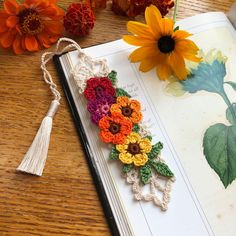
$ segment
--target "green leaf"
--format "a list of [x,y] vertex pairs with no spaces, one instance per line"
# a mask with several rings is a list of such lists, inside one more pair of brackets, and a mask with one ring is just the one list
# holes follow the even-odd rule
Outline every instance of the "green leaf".
[[108,77],[111,81],[113,85],[114,86],[115,86],[117,82],[117,72],[112,70],[108,75]]
[[145,138],[150,139],[148,140],[152,141],[152,136],[146,136]]
[[115,146],[113,146],[109,156],[110,159],[115,160],[118,158],[119,154],[120,153],[116,150]]
[[139,125],[133,125],[132,130],[134,132],[138,133],[140,129]]
[[212,63],[200,62],[197,68],[192,70],[190,75],[188,76],[186,80],[180,82],[184,91],[186,91],[190,93],[195,93],[202,90],[219,94],[222,94],[223,88],[224,78],[226,74],[226,72],[225,63],[215,59]]
[[158,174],[163,176],[166,177],[173,177],[174,175],[167,165],[165,163],[153,161],[150,161],[150,162],[153,167],[157,172]]
[[177,26],[174,28],[174,31],[180,30],[178,29],[181,27]]
[[229,184],[231,184],[236,178],[236,125],[228,126],[218,123],[208,128],[204,135],[203,145],[204,149],[204,154],[211,168],[213,168],[220,178],[226,189]]
[[236,103],[233,103],[230,108],[228,107],[226,111],[226,116],[227,120],[231,123],[229,124],[236,124],[236,122],[233,115],[232,114],[232,109],[236,115]]
[[236,83],[231,81],[227,82],[224,83],[228,84],[232,86],[231,87],[236,91]]
[[152,173],[150,165],[146,164],[146,165],[141,167],[140,170],[140,179],[143,184],[147,184],[152,176]]
[[152,149],[150,153],[148,153],[148,157],[149,159],[153,159],[159,155],[163,147],[163,144],[160,142],[156,143],[156,144],[152,146]]
[[130,98],[131,97],[126,91],[121,88],[117,88],[116,91],[116,97],[122,96],[126,96]]
[[124,172],[122,173],[127,173],[133,168],[133,164],[125,164],[123,167],[122,171]]

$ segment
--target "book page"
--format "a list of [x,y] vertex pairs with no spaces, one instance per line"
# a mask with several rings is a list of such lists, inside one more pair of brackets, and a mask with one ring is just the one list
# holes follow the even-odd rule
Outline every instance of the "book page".
[[[162,151],[162,157],[174,173],[176,178],[171,194],[171,200],[167,211],[163,212],[151,202],[138,202],[133,199],[131,187],[121,176],[121,166],[115,161],[108,160],[110,148],[100,141],[98,135],[98,129],[90,122],[85,100],[79,94],[68,69],[76,65],[78,56],[75,51],[68,54],[68,65],[62,60],[78,110],[88,137],[91,149],[98,165],[99,171],[104,182],[109,183],[105,187],[114,213],[118,212],[116,216],[121,235],[135,235],[139,236],[160,235],[171,236],[176,235],[187,236],[224,235],[231,236],[236,235],[235,221],[236,217],[236,206],[234,202],[236,194],[235,182],[225,190],[218,177],[208,164],[203,154],[202,145],[203,132],[214,122],[224,120],[225,106],[217,96],[203,92],[198,94],[181,97],[172,96],[166,92],[166,83],[158,80],[154,70],[144,74],[138,71],[138,64],[131,64],[127,59],[129,54],[134,48],[120,40],[102,45],[92,47],[85,50],[93,58],[106,58],[110,69],[118,71],[119,86],[125,88],[133,97],[141,102],[144,121],[149,125],[150,131],[154,134],[153,143],[160,141],[165,145]],[[236,76],[236,69],[233,65],[236,61],[236,33],[223,13],[209,13],[186,19],[178,23],[180,27],[194,33],[193,40],[205,51],[215,48],[220,49],[229,59],[227,65],[228,75],[232,81]],[[233,96],[233,90],[228,92]]]

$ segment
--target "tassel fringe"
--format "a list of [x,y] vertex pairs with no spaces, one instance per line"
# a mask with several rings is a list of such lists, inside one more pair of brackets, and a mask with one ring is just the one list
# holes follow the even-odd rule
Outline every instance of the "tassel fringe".
[[58,100],[54,100],[51,104],[51,105],[47,114],[44,118],[38,131],[29,149],[21,163],[18,167],[17,170],[23,172],[35,175],[40,176],[42,175],[46,160],[49,146],[51,130],[52,130],[52,120],[58,108],[59,104]]

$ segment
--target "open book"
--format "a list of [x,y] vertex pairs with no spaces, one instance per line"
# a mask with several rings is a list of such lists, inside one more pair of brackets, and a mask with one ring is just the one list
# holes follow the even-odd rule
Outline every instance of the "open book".
[[[141,102],[142,106],[143,118],[154,136],[152,142],[161,141],[164,145],[161,155],[171,169],[175,174],[176,180],[173,186],[167,211],[163,212],[151,202],[134,201],[131,187],[121,176],[120,165],[108,159],[110,150],[108,146],[99,140],[98,129],[90,120],[90,116],[87,110],[86,101],[80,93],[70,70],[78,63],[78,56],[76,51],[70,52],[54,59],[61,76],[61,81],[79,132],[93,176],[96,185],[113,235],[136,236],[174,236],[198,236],[213,235],[220,236],[224,235],[231,236],[236,236],[236,182],[234,182],[225,189],[218,176],[208,164],[203,153],[202,141],[205,130],[213,124],[219,122],[226,123],[225,112],[226,106],[215,94],[202,91],[194,95],[186,94],[180,97],[169,94],[167,83],[159,80],[156,75],[154,70],[147,73],[139,72],[137,64],[131,64],[128,60],[128,56],[134,48],[120,40],[84,49],[87,54],[94,58],[105,58],[111,70],[117,71],[119,87],[125,88],[133,97]],[[227,65],[227,80],[236,81],[236,31],[224,13],[215,13],[207,13],[188,18],[178,22],[180,28],[194,34],[191,39],[205,52],[215,48],[221,51],[228,58]],[[230,87],[228,93],[231,99],[236,98],[234,92]]]

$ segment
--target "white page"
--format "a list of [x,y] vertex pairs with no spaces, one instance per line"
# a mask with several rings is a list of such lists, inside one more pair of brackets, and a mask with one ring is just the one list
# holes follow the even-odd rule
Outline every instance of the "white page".
[[[127,185],[120,175],[121,171],[118,165],[108,160],[109,149],[99,141],[97,131],[87,118],[89,117],[85,110],[78,106],[80,114],[83,118],[83,125],[87,131],[94,154],[105,162],[100,166],[106,165],[108,173],[104,174],[104,181],[109,182],[109,178],[113,178],[115,188],[107,187],[106,191],[110,193],[110,200],[115,201],[112,192],[116,191],[126,212],[121,214],[128,214],[129,223],[135,235],[161,235],[170,236],[172,235],[195,236],[213,235],[212,229],[216,235],[235,235],[236,231],[233,227],[235,216],[235,210],[232,212],[226,209],[232,203],[232,196],[235,196],[235,191],[231,190],[223,192],[219,181],[215,175],[211,179],[212,171],[202,156],[200,142],[202,137],[199,136],[193,146],[198,150],[198,154],[191,155],[183,149],[183,144],[190,147],[189,152],[192,148],[191,143],[186,145],[189,133],[180,136],[180,132],[185,126],[186,120],[182,128],[181,123],[181,119],[189,107],[192,101],[185,101],[187,108],[181,103],[183,109],[179,113],[178,101],[184,101],[168,95],[164,92],[164,83],[159,81],[153,71],[146,74],[139,73],[136,65],[129,63],[127,59],[129,54],[134,49],[121,41],[118,41],[86,49],[88,54],[96,58],[101,57],[107,59],[110,68],[118,72],[119,84],[123,87],[128,87],[132,89],[131,93],[142,103],[144,120],[148,120],[152,124],[150,128],[153,134],[157,134],[153,141],[160,141],[164,143],[164,148],[162,154],[167,163],[175,174],[177,180],[174,184],[171,194],[171,201],[167,212],[162,212],[151,203],[140,203],[133,200],[130,185]],[[234,32],[228,23],[224,15],[219,13],[202,15],[180,22],[181,28],[184,28],[196,34],[194,38],[202,49],[208,49],[212,47],[222,48],[222,42],[218,37],[214,37],[213,27],[228,34],[230,38]],[[229,216],[223,219],[218,216],[218,203]],[[204,41],[204,36],[206,30],[213,41],[211,43]],[[70,53],[71,63],[76,64],[77,58],[76,53]],[[192,189],[186,177],[186,171],[188,177],[193,185],[194,191]],[[127,228],[122,228],[123,235],[132,235],[126,232]],[[199,176],[199,166],[204,169],[204,173]],[[204,186],[206,176],[211,183]],[[117,219],[120,223],[120,228],[124,224],[122,219]],[[218,187],[211,189],[212,183]],[[205,217],[206,213],[210,226]],[[228,198],[222,201],[223,196]],[[182,168],[181,164],[185,166],[185,170]],[[192,122],[197,122],[191,117]],[[116,208],[114,202],[112,207]],[[191,122],[187,125],[193,125]],[[216,198],[214,193],[218,194]]]

